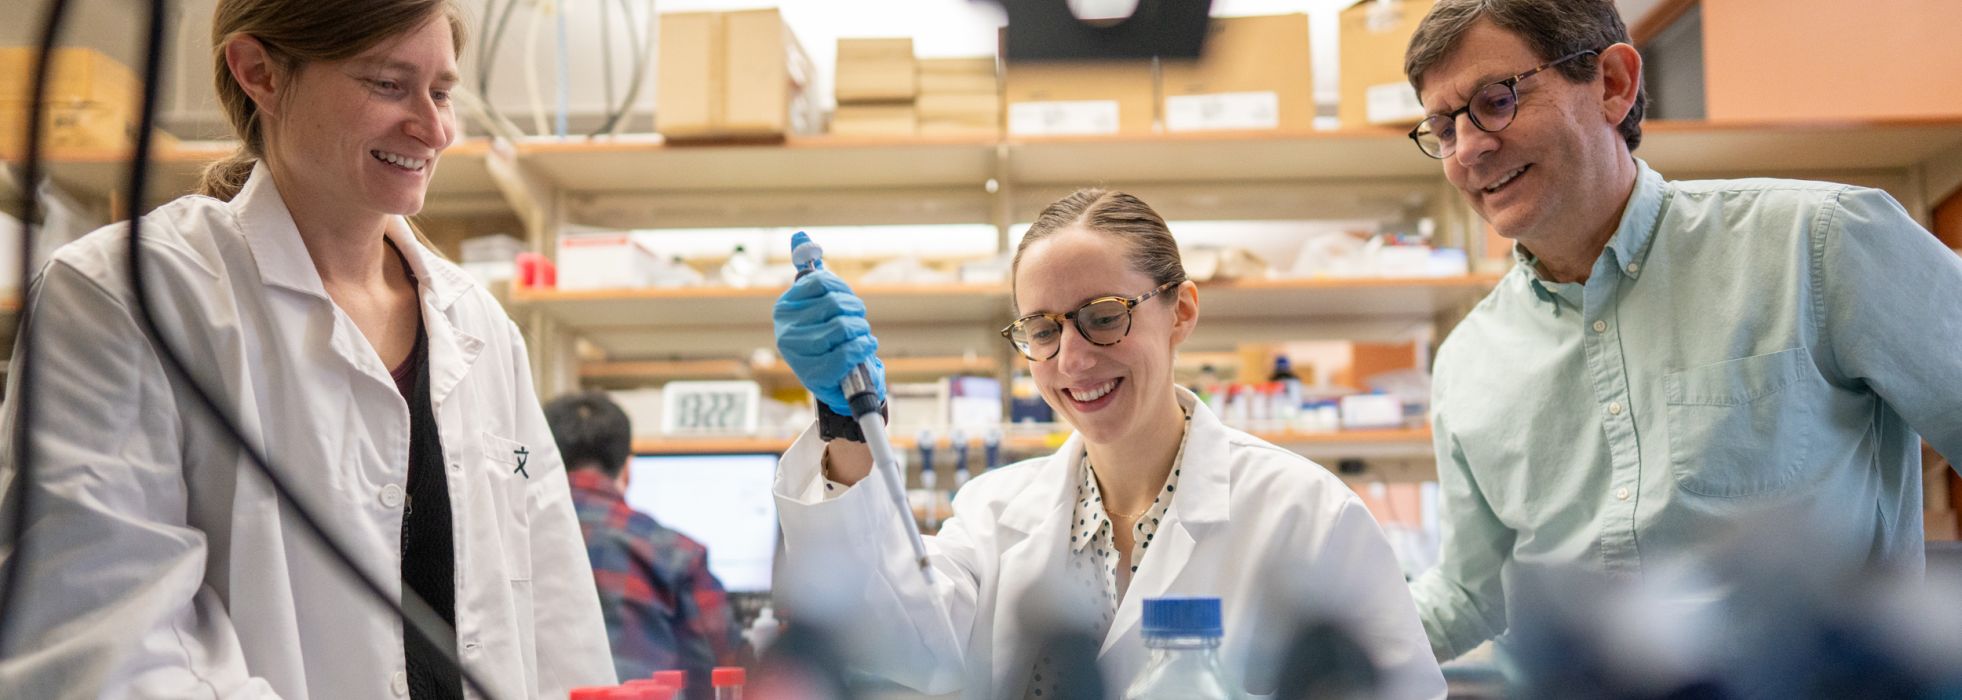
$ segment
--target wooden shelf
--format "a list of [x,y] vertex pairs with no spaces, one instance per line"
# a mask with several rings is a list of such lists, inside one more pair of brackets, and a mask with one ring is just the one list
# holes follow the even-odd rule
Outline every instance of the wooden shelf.
[[1501,278],[1498,274],[1428,278],[1321,278],[1242,280],[1200,286],[1201,319],[1244,319],[1372,317],[1396,316],[1420,318],[1427,321],[1439,313],[1457,310],[1481,300]]
[[1676,178],[1710,175],[1768,176],[1784,173],[1812,173],[1901,169],[1927,164],[1962,147],[1962,119],[1929,119],[1925,120],[1895,120],[1860,123],[1795,123],[1644,121],[1644,139],[1635,153],[1667,177]]
[[[1290,338],[1393,340],[1407,338],[1415,325],[1429,325],[1437,315],[1469,308],[1496,284],[1497,276],[1460,277],[1248,280],[1201,286],[1201,344],[1193,350],[1205,350],[1262,335]],[[582,291],[513,289],[510,299],[513,310],[539,309],[601,348],[610,359],[648,358],[674,359],[744,356],[753,348],[774,346],[769,312],[780,290],[768,288],[702,288]],[[993,348],[1011,310],[1006,287],[995,285],[871,286],[858,288],[883,347],[917,356],[963,356]],[[704,371],[691,364],[673,368],[682,374]],[[618,367],[595,370],[616,374]],[[711,372],[731,371],[720,365]]]
[[[1253,433],[1261,439],[1298,452],[1333,470],[1340,459],[1355,459],[1389,461],[1428,461],[1432,459],[1431,431],[1427,428],[1362,430],[1327,433]],[[790,447],[795,436],[769,437],[728,436],[720,437],[638,439],[633,444],[634,453],[643,454],[781,453]],[[1011,427],[1004,439],[1004,451],[1018,459],[1051,452],[1067,438],[1067,432],[1031,434],[1026,428]],[[916,448],[917,440],[911,436],[895,436],[894,449],[910,451]],[[976,435],[968,440],[976,451],[981,447],[981,439]],[[946,447],[946,437],[941,435],[939,445]],[[1402,475],[1409,470],[1397,470]]]
[[[1076,186],[1100,182],[1242,182],[1387,178],[1441,178],[1440,164],[1418,152],[1403,130],[1371,128],[1297,132],[1235,132],[1094,137],[1012,137],[1007,141],[1009,181],[1020,184]],[[1644,140],[1635,153],[1670,178],[1710,173],[1751,173],[1762,174],[1901,169],[1926,164],[1962,146],[1962,119],[1933,119],[1846,123],[1722,123],[1656,120],[1644,121]]]
[[586,193],[661,191],[902,188],[941,186],[971,187],[977,195],[985,194],[983,186],[994,174],[995,143],[992,139],[919,137],[911,138],[873,138],[829,136],[791,137],[779,143],[673,144],[651,135],[573,141],[527,140],[517,147],[521,160],[533,165],[567,191]]
[[[774,347],[771,310],[780,288],[700,288],[579,291],[512,289],[511,300],[513,310],[540,310],[602,349],[610,359],[655,358],[745,357],[751,349]],[[868,285],[856,289],[868,307],[868,315],[885,347],[920,356],[962,355],[983,345],[1006,319],[1008,312],[1006,289],[997,285]]]
[[[425,215],[442,215],[449,212],[502,209],[502,200],[483,163],[490,146],[486,140],[461,141],[446,151],[440,160],[429,193]],[[69,150],[47,153],[48,174],[60,187],[79,197],[97,199],[119,198],[127,185],[130,151],[126,149]],[[237,146],[229,142],[191,141],[154,149],[148,203],[153,206],[194,191],[204,166],[230,155]]]
[[1074,187],[1103,182],[1242,182],[1371,178],[1440,178],[1438,162],[1423,156],[1403,132],[1391,129],[1347,129],[1330,131],[1270,132],[1218,132],[1132,136],[1013,137],[1007,141],[1009,180],[1014,183]]
[[[1292,132],[1227,132],[1109,136],[976,138],[813,136],[766,143],[672,144],[653,134],[578,140],[528,139],[514,145],[520,162],[567,195],[569,210],[606,225],[692,226],[757,212],[772,225],[813,225],[856,210],[867,224],[961,219],[973,224],[989,220],[990,180],[1036,192],[1101,183],[1258,186],[1275,183],[1314,183],[1353,188],[1367,183],[1440,186],[1439,163],[1420,154],[1400,129],[1367,128]],[[1962,119],[1925,119],[1846,123],[1728,123],[1648,120],[1638,155],[1669,177],[1753,174],[1826,176],[1896,171],[1938,163],[1962,149]],[[491,144],[474,138],[446,151],[431,187],[428,216],[503,210],[503,200],[484,163]],[[126,178],[127,151],[60,151],[49,155],[55,180],[81,197],[106,198]],[[188,142],[157,151],[153,203],[190,191],[202,166],[231,152],[230,143]],[[660,201],[622,204],[620,197],[652,197]]]
[[[735,359],[707,359],[703,360],[638,360],[586,362],[581,364],[579,375],[582,383],[612,385],[644,385],[676,380],[754,379],[771,382],[795,382],[795,375],[782,363],[760,368]],[[991,356],[969,357],[895,357],[885,361],[886,375],[892,379],[915,378],[935,378],[958,374],[994,375],[999,371],[999,363]]]

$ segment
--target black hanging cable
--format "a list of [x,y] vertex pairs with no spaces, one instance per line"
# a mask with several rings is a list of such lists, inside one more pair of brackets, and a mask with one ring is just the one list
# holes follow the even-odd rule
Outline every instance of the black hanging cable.
[[16,403],[12,452],[15,474],[12,490],[20,495],[9,511],[12,515],[6,551],[10,552],[0,586],[0,658],[7,658],[11,648],[6,620],[15,619],[7,614],[17,600],[24,564],[29,558],[25,530],[28,525],[33,480],[31,435],[34,413],[31,409],[37,381],[32,368],[33,344],[29,326],[30,305],[25,302],[33,272],[34,244],[39,218],[39,187],[42,159],[42,118],[52,55],[69,5],[68,0],[51,0],[42,25],[36,60],[32,62],[22,177],[18,185],[21,196],[20,306],[15,329],[16,346],[10,370],[18,375],[13,395],[6,398]]
[[[128,236],[129,280],[143,331],[152,339],[167,372],[181,378],[199,404],[226,431],[273,488],[277,498],[286,503],[309,534],[316,538],[342,567],[353,574],[372,597],[404,620],[405,627],[441,651],[442,661],[457,668],[466,684],[481,697],[495,698],[477,675],[458,661],[452,649],[434,641],[444,637],[454,639],[455,633],[422,598],[404,586],[399,604],[389,596],[381,583],[354,562],[344,546],[331,537],[306,505],[292,493],[260,448],[249,441],[234,419],[188,369],[162,333],[144,283],[141,225],[162,61],[162,46],[168,9],[166,0],[151,0],[140,112],[126,193],[130,214]],[[20,571],[28,560],[22,548],[32,482],[27,425],[33,413],[31,395],[19,389],[31,385],[33,376],[17,353],[14,371],[22,372],[16,393],[15,467],[21,495],[15,513],[14,540],[5,590],[0,592],[0,621],[11,619],[5,615],[17,592]],[[38,176],[40,104],[56,35],[67,8],[67,0],[52,0],[36,66],[36,79],[29,117],[26,175]],[[28,305],[23,304],[19,333],[30,334]],[[5,651],[4,625],[0,624],[0,653]],[[31,245],[31,238],[23,228],[24,245]],[[32,342],[22,341],[22,348],[30,347]]]
[[[600,45],[603,68],[604,104],[610,108],[614,100],[614,81],[610,24],[610,6],[605,0],[601,0],[597,3],[599,7],[599,23],[601,35]],[[626,20],[631,21],[632,17],[628,15]]]
[[[481,98],[485,109],[494,121],[503,119],[501,112],[496,108],[489,92],[493,61],[511,17],[518,4],[518,0],[507,0],[501,12],[492,12],[496,0],[486,0],[485,36],[479,50],[478,71],[478,94]],[[491,14],[497,14],[497,19],[494,24],[491,20]]]
[[[654,41],[651,28],[645,28],[636,34],[630,0],[619,0],[623,13],[627,18],[625,30],[636,51],[634,70],[626,94],[618,105],[612,108],[605,122],[590,135],[597,136],[611,131],[615,126],[631,109],[641,87],[645,80],[645,68],[649,61]],[[650,4],[649,20],[653,20],[653,11]],[[610,46],[606,49],[610,54]]]

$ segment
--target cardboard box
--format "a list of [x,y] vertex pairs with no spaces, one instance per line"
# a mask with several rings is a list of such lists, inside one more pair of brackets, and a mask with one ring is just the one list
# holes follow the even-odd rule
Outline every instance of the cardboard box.
[[1237,130],[1312,130],[1315,111],[1307,14],[1214,18],[1210,23],[1203,56],[1196,60],[1162,60],[1160,73],[1164,103],[1162,111],[1166,131]]
[[[86,48],[58,48],[54,54],[46,98],[51,103],[91,103],[132,107],[138,103],[140,84],[132,70],[99,51]],[[30,73],[37,51],[36,47],[0,47],[0,103],[29,101],[31,89]]]
[[[46,105],[43,114],[44,152],[58,150],[127,150],[133,147],[137,115],[132,106],[89,103]],[[15,158],[24,156],[25,119],[28,105],[24,102],[0,101],[0,157]],[[159,130],[153,132],[153,147],[170,147],[177,143],[176,139]]]
[[662,263],[655,253],[634,239],[628,232],[563,235],[559,237],[556,262],[559,272],[557,288],[565,291],[603,289],[636,288],[653,286]]
[[1048,135],[1151,134],[1155,129],[1158,103],[1154,67],[1150,60],[1120,60],[1042,63],[1011,63],[1005,68],[1004,101],[1008,134],[1014,135]]
[[1001,110],[1001,98],[994,93],[974,93],[966,94],[955,93],[951,94],[922,94],[915,103],[920,119],[966,120],[993,123],[999,121]]
[[807,56],[776,9],[727,12],[670,13],[662,15],[657,90],[656,129],[670,139],[782,136],[786,134],[815,132],[819,123],[815,105],[806,88],[814,71]]
[[836,76],[834,90],[837,102],[841,104],[853,102],[910,101],[919,93],[917,67],[911,38],[891,39],[838,39]]
[[991,57],[975,57],[971,58],[924,58],[917,61],[918,88],[920,95],[958,93],[963,94],[987,93],[995,96],[1000,90],[1000,80],[995,59]]
[[1423,119],[1424,111],[1403,71],[1403,61],[1411,36],[1418,24],[1434,4],[1434,0],[1393,0],[1387,3],[1369,0],[1356,4],[1340,12],[1338,116],[1342,127],[1355,128],[1376,125],[1408,126]]
[[840,104],[834,114],[830,132],[835,135],[864,136],[911,136],[917,132],[917,120],[913,103],[879,103],[875,104]]

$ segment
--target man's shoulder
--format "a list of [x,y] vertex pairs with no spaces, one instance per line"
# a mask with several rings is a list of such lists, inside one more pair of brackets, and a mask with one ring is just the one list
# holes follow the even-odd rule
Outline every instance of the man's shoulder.
[[[1750,207],[1757,212],[1782,212],[1801,215],[1809,214],[1831,205],[1848,193],[1875,191],[1868,188],[1843,183],[1783,178],[1742,178],[1736,179],[1672,180],[1667,183],[1671,209],[1682,207],[1722,207],[1741,206]],[[1751,217],[1727,216],[1716,220],[1734,225],[1748,223]]]

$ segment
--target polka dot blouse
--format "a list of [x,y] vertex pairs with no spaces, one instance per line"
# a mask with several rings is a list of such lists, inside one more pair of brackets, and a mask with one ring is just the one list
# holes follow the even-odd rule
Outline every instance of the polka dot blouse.
[[[1127,571],[1120,572],[1113,530],[1088,453],[1081,455],[1076,497],[1070,532],[1070,554],[1066,572],[1059,580],[1070,587],[1065,593],[1099,611],[1094,628],[1083,630],[1100,642],[1108,633],[1125,590],[1144,559],[1176,492],[1185,444],[1183,438],[1165,484],[1147,510],[1132,524],[1133,538]],[[1045,654],[1034,664],[1025,698],[1051,698],[1055,693],[1059,671]]]

